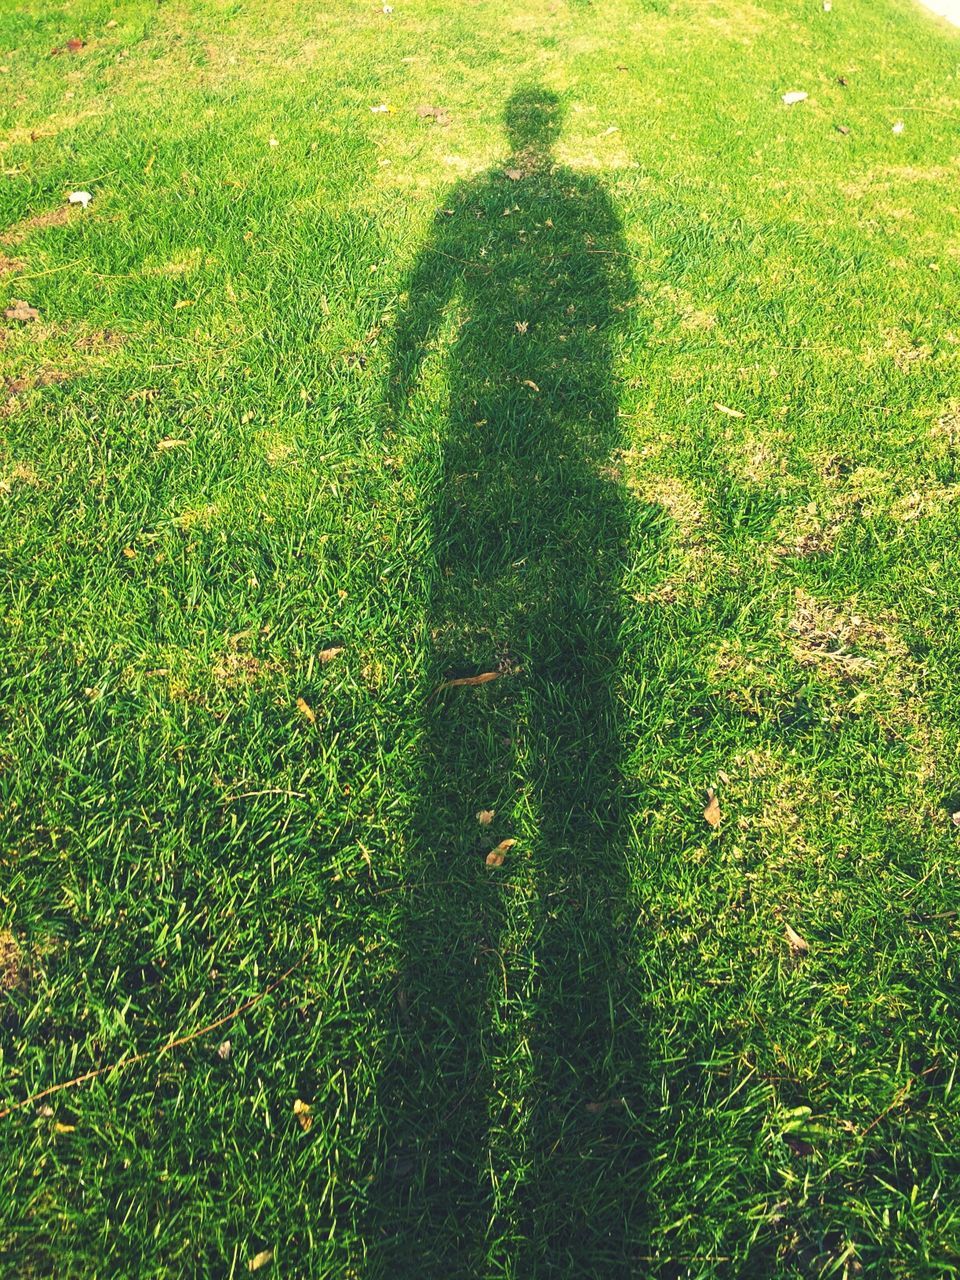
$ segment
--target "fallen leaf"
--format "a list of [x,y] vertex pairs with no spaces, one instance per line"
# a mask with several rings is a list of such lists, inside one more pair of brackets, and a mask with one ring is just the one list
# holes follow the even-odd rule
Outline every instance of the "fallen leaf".
[[310,724],[316,724],[316,714],[303,697],[297,697],[296,706]]
[[796,953],[806,953],[809,949],[809,945],[807,941],[795,931],[788,922],[785,926],[785,936],[792,950]]
[[489,867],[498,867],[502,865],[504,861],[506,853],[518,842],[514,839],[505,839],[486,855],[485,863]]
[[784,1141],[794,1154],[806,1158],[815,1155],[815,1148],[803,1139],[793,1135],[784,1135]]
[[517,332],[522,335],[527,333],[529,328],[529,321],[515,321],[515,327]]
[[112,29],[118,26],[118,21],[114,19],[110,19],[106,24],[106,29]]
[[589,1102],[585,1104],[585,1109],[588,1114],[596,1115],[601,1114],[611,1108],[624,1106],[624,1102],[622,1098],[609,1098],[605,1100]]
[[534,391],[540,393],[540,388],[536,383],[529,379],[524,379],[521,384],[530,388]]
[[343,651],[343,646],[332,646],[320,651],[318,655],[319,661],[323,664],[330,662]]
[[417,107],[416,112],[417,116],[422,119],[433,119],[442,126],[450,123],[450,114],[443,108],[424,104]]
[[157,451],[164,451],[188,445],[189,441],[181,438],[165,438],[158,441],[156,447]]
[[92,194],[86,191],[73,191],[68,194],[68,202],[71,204],[80,204],[85,210],[93,198]]
[[844,76],[837,76],[837,83],[842,87],[847,87],[848,83],[848,79]]
[[75,1125],[65,1124],[57,1121],[54,1126],[54,1131],[58,1133],[71,1133],[75,1131],[76,1127]]
[[522,170],[515,168],[507,168],[503,170],[505,176],[512,181],[517,181],[521,179],[523,175]]
[[703,812],[703,816],[706,821],[712,828],[717,829],[721,822],[722,816],[720,806],[717,798],[712,789],[707,791],[707,803]]
[[495,815],[495,811],[484,809],[477,812],[476,817],[478,822],[482,825],[487,826],[491,824]]
[[433,696],[440,692],[451,688],[477,686],[496,680],[502,673],[498,671],[493,671],[474,676],[455,678],[441,683],[434,691]]
[[959,811],[952,814],[952,821],[956,826],[960,827],[960,811]]
[[717,411],[734,418],[743,418],[746,416],[744,412],[736,409],[730,408],[719,403],[720,402],[715,402],[714,407]]
[[78,37],[75,37],[68,39],[65,46],[68,51],[75,53],[85,47],[86,43],[84,39]]
[[266,1249],[259,1252],[247,1262],[249,1272],[257,1271],[272,1261],[273,1257],[273,1249]]
[[6,319],[25,323],[39,319],[39,312],[24,301],[15,299],[11,299],[11,306],[5,310],[4,315]]
[[808,98],[808,94],[803,91],[791,91],[782,95],[782,102],[787,105],[793,105],[802,102]]
[[296,1117],[301,1128],[306,1132],[310,1130],[313,1122],[312,1111],[312,1107],[308,1104],[299,1099],[294,1102],[293,1108],[293,1112]]
[[137,554],[136,550],[133,547],[127,546],[123,548],[122,553],[126,558],[131,559],[136,558]]
[[844,125],[840,124],[835,126],[837,132],[843,135],[849,135],[851,131],[849,126]]
[[619,132],[619,128],[616,126],[611,126],[605,130],[602,136],[609,136],[615,134]]
[[230,1059],[232,1052],[232,1044],[230,1040],[225,1040],[217,1047],[217,1055],[222,1061],[226,1061]]

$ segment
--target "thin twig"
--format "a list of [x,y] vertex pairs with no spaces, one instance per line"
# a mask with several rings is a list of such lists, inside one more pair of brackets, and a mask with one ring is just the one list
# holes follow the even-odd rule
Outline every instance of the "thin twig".
[[947,111],[926,106],[903,106],[897,111],[916,111],[939,115],[948,118],[953,118],[957,115],[956,111]]
[[306,794],[295,791],[278,788],[269,788],[267,789],[248,792],[222,798],[219,803],[223,805],[229,804],[242,799],[260,797],[270,795],[279,795],[292,798],[307,798]]
[[259,1003],[281,985],[308,958],[309,952],[305,952],[291,967],[259,993],[231,1012],[183,1036],[174,1039],[158,1049],[144,1051],[107,1066],[94,1069],[71,1079],[48,1087],[0,1110],[0,1120],[13,1112],[63,1090],[74,1087],[105,1074],[122,1069],[152,1057],[157,1057],[207,1034],[239,1016]]

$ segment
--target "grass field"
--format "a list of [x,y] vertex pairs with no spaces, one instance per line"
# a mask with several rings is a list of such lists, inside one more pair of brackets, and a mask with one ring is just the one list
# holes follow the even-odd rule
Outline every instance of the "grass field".
[[960,32],[899,0],[551,0],[288,3],[10,0],[0,8],[0,314],[0,652],[0,1271],[8,1276],[639,1277],[960,1275],[960,1085],[957,1080],[960,806]]

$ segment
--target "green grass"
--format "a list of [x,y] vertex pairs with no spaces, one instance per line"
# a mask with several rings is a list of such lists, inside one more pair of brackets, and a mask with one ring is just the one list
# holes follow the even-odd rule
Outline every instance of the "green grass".
[[[0,322],[0,824],[0,1110],[77,1075],[147,1055],[0,1117],[0,1270],[13,1276],[239,1276],[267,1249],[262,1276],[956,1277],[960,1272],[957,1046],[960,753],[960,359],[960,34],[902,0],[760,0],[527,0],[302,6],[205,0],[179,5],[26,2],[0,11],[0,312],[22,298],[40,319]],[[708,787],[722,809],[716,830],[703,819]],[[487,684],[440,688],[448,679],[490,672]],[[94,193],[87,211],[64,204],[74,188]],[[514,840],[499,868],[484,859],[501,840]]]

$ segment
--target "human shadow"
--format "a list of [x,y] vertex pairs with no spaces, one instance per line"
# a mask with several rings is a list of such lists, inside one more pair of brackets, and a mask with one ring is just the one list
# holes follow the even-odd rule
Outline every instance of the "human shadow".
[[[431,680],[438,688],[425,705],[421,765],[422,802],[409,839],[398,920],[402,959],[391,1017],[382,1087],[382,1143],[372,1181],[368,1247],[383,1273],[438,1275],[627,1273],[639,1234],[641,1128],[622,1100],[642,1049],[641,1029],[621,993],[630,876],[625,863],[622,732],[618,712],[620,582],[631,534],[629,502],[608,465],[619,442],[613,344],[631,311],[635,290],[621,227],[610,200],[597,179],[557,164],[551,151],[561,128],[561,101],[540,86],[515,91],[504,114],[513,152],[507,162],[451,191],[414,266],[394,337],[388,392],[393,419],[402,421],[431,350],[441,346],[449,404],[442,448],[442,478],[434,503],[429,623]],[[497,867],[486,857],[502,840],[515,840]],[[493,674],[483,685],[443,685],[453,678]]]

